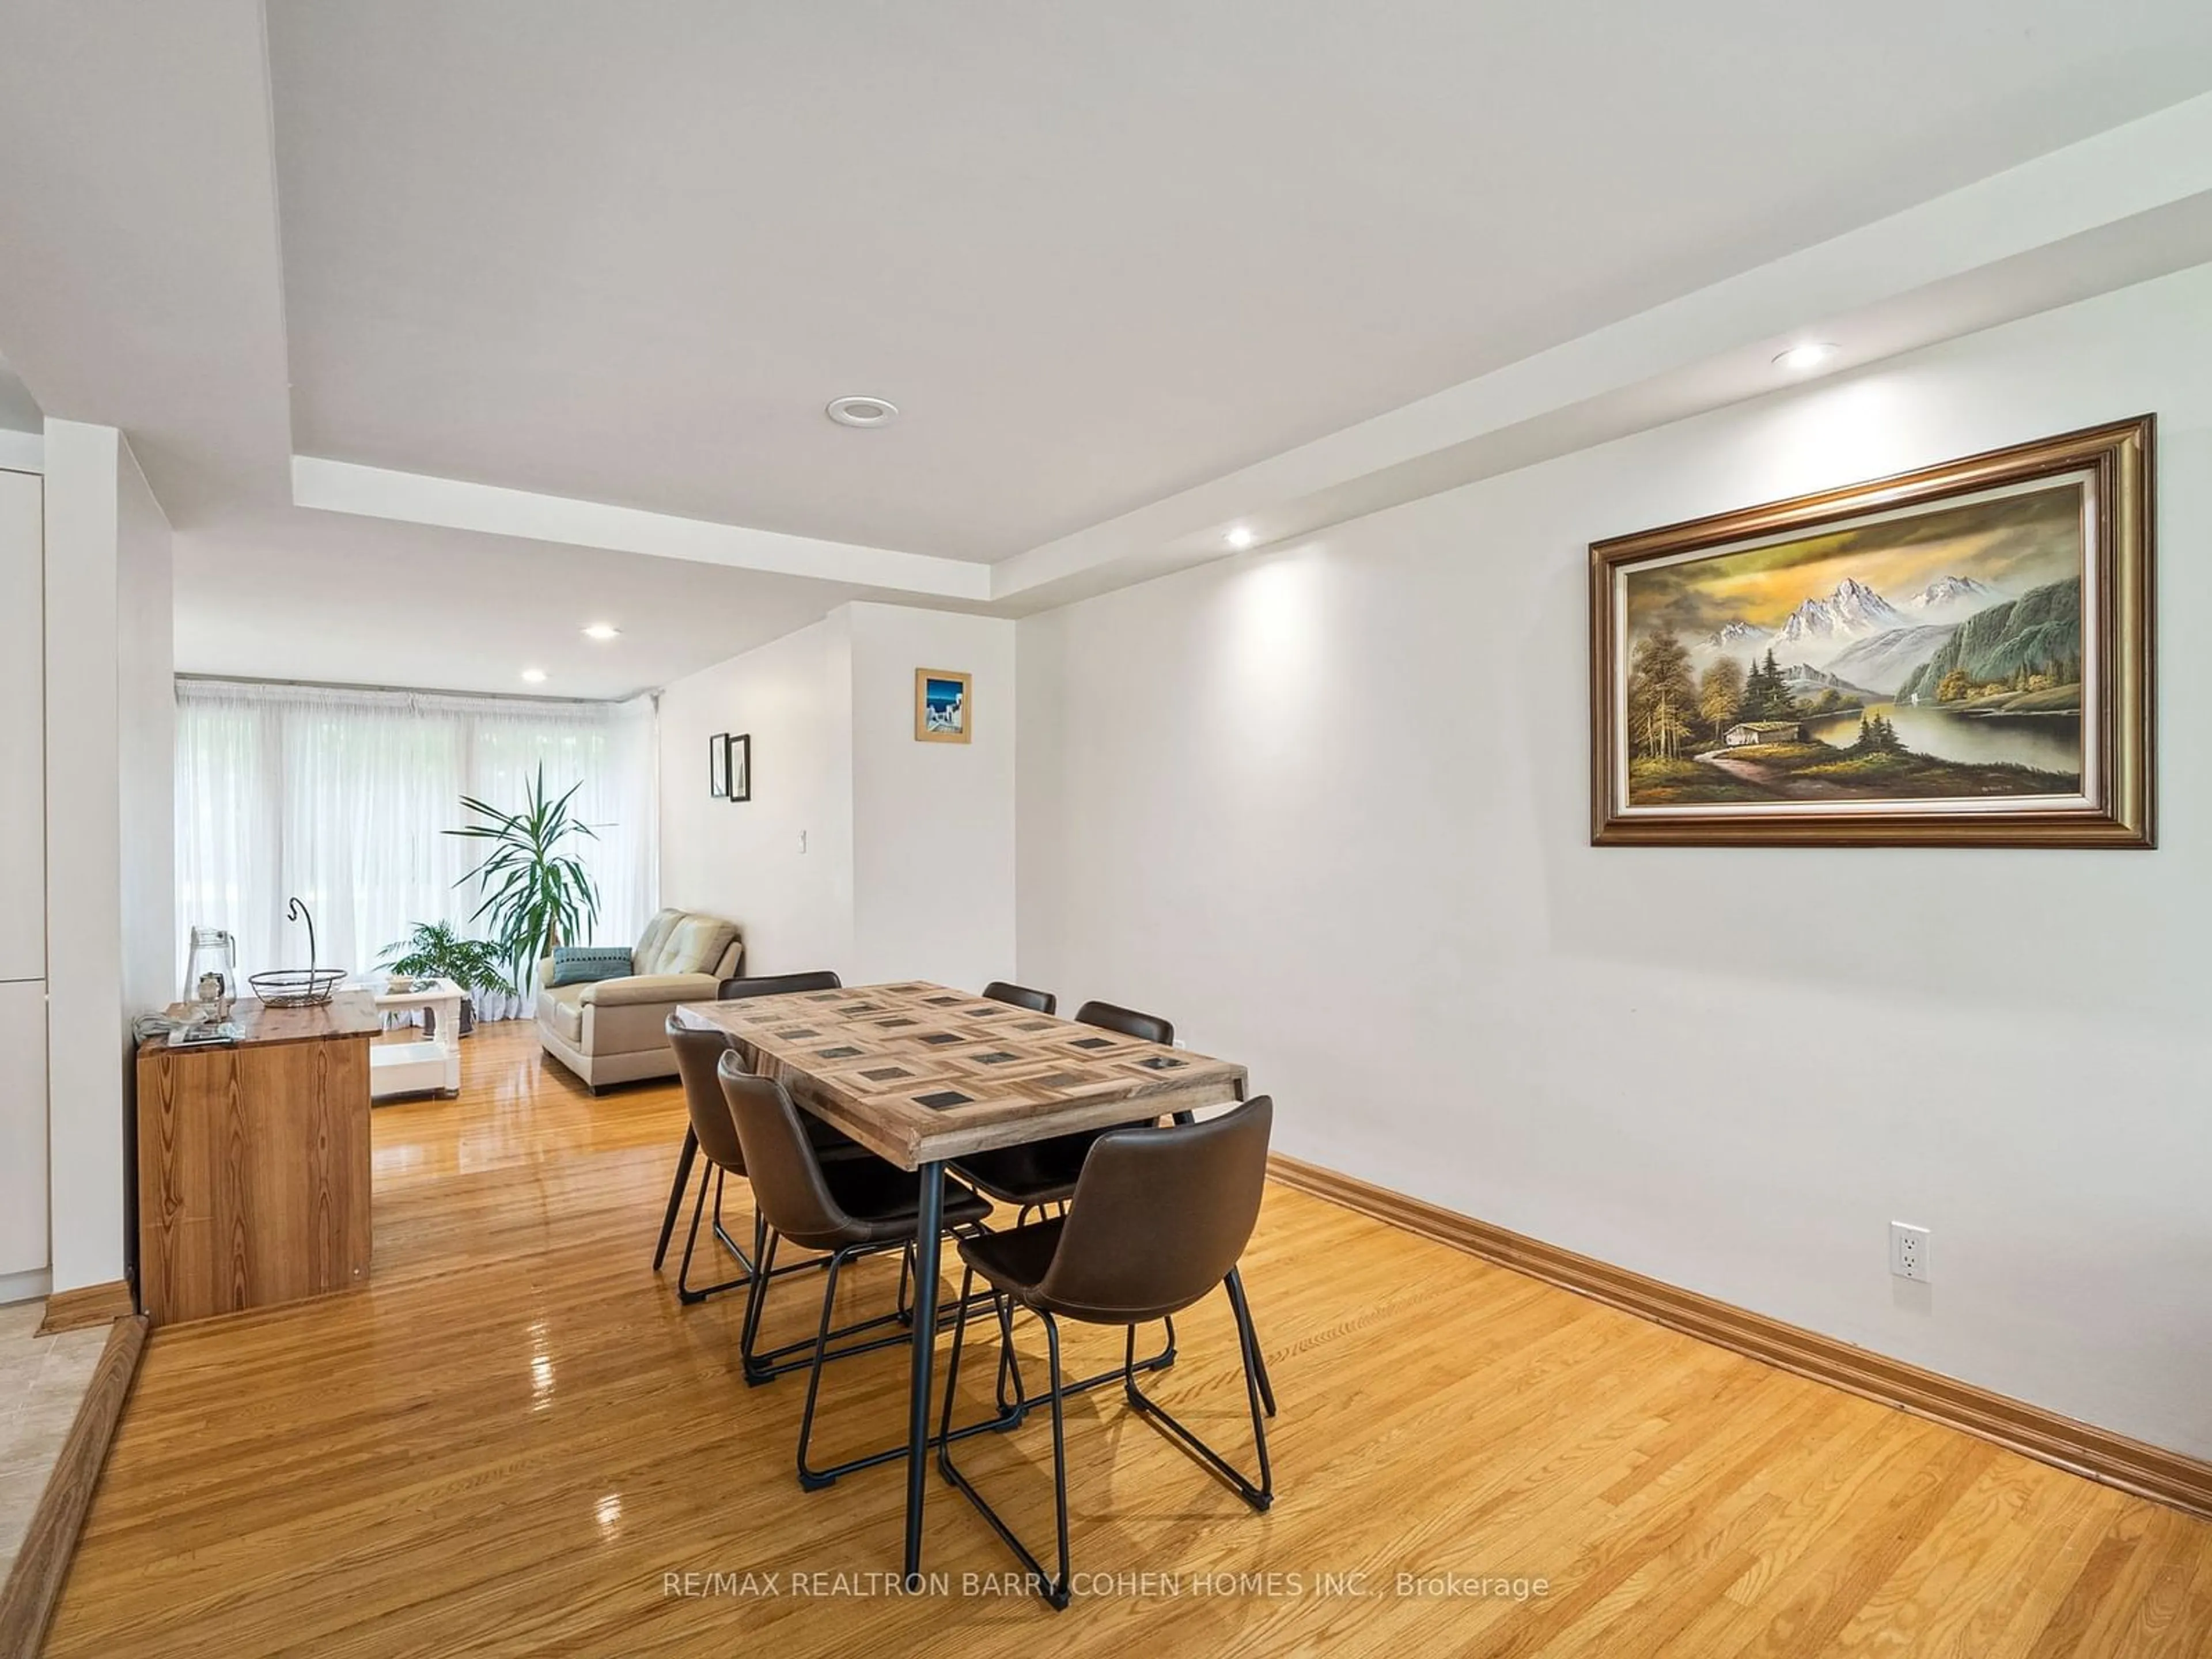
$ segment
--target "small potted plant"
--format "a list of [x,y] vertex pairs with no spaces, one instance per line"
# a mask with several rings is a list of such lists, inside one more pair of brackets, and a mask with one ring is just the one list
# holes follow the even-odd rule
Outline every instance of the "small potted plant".
[[386,948],[378,963],[392,974],[413,979],[447,978],[463,991],[458,1036],[471,1036],[476,1023],[474,997],[477,993],[509,990],[499,947],[490,941],[463,939],[447,923],[416,923],[407,938]]

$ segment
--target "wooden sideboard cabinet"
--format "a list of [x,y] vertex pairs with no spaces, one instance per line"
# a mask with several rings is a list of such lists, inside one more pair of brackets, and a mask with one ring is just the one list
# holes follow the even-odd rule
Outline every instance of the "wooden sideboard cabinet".
[[236,1045],[178,1049],[156,1038],[142,1045],[137,1056],[140,1298],[152,1324],[159,1326],[343,1291],[368,1282],[372,1252],[369,1040],[381,1024],[368,992],[341,991],[325,1006],[288,1010],[241,1000],[233,1017],[242,1035]]

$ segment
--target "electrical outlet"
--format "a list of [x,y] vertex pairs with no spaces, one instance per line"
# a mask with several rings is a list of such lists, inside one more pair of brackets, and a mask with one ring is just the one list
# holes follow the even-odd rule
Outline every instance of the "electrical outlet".
[[1925,1282],[1930,1279],[1930,1236],[1928,1229],[1893,1221],[1890,1229],[1890,1270],[1893,1275],[1905,1279]]

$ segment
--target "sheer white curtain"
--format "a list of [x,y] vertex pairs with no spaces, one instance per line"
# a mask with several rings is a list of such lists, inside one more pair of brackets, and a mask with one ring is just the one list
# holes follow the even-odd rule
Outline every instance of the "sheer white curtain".
[[653,714],[647,700],[617,705],[486,699],[182,680],[177,682],[177,878],[179,924],[228,927],[237,938],[240,974],[307,964],[305,932],[283,918],[287,898],[296,894],[315,915],[319,961],[362,973],[416,922],[444,921],[474,936],[484,930],[468,920],[480,896],[465,877],[481,845],[439,833],[469,823],[459,803],[465,793],[506,810],[518,809],[541,761],[552,793],[581,783],[571,809],[599,835],[575,846],[601,899],[592,943],[633,943],[650,915],[656,890]]

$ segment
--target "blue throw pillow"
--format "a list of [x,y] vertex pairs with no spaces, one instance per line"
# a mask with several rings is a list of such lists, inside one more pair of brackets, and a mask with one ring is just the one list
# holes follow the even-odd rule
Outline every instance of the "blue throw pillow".
[[627,947],[555,946],[551,984],[557,987],[626,976],[633,973],[631,952]]

